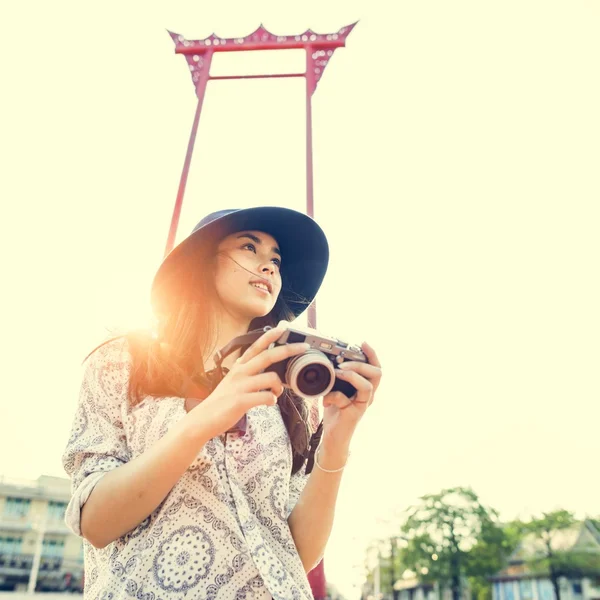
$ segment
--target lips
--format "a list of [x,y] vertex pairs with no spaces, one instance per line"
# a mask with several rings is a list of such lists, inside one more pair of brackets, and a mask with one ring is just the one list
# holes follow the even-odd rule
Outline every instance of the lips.
[[272,293],[272,285],[268,280],[262,279],[255,279],[251,281],[250,280],[250,284],[260,289],[262,289],[268,291],[268,293]]

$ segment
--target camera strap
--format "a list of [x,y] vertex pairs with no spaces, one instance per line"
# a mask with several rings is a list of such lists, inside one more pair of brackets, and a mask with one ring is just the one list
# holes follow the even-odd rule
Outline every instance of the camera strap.
[[266,326],[265,328],[249,332],[241,336],[236,337],[220,350],[215,353],[214,357],[214,361],[218,368],[221,369],[223,360],[233,352],[240,348],[251,345],[267,331],[272,328]]
[[323,430],[323,420],[321,420],[317,429],[311,437],[309,444],[307,460],[305,468],[305,474],[310,474],[313,469],[315,458],[315,454],[320,442],[322,436]]

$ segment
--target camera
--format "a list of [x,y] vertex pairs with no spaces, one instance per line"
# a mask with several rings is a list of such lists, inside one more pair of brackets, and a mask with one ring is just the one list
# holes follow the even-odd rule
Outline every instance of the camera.
[[356,388],[347,382],[335,378],[335,367],[345,361],[368,362],[366,356],[360,347],[351,345],[334,338],[325,337],[315,332],[310,333],[290,328],[275,342],[274,346],[292,343],[308,343],[312,347],[302,354],[272,365],[265,370],[274,371],[279,375],[283,384],[299,396],[310,399],[325,395],[333,391],[340,391],[350,398],[356,393]]
[[[367,363],[367,357],[359,346],[349,344],[335,338],[323,336],[315,331],[304,331],[289,327],[272,346],[276,346],[294,343],[308,343],[311,347],[304,353],[274,364],[267,368],[265,372],[274,372],[278,374],[284,386],[292,390],[297,395],[307,399],[313,399],[327,394],[333,391],[340,391],[348,397],[352,397],[356,392],[356,388],[346,381],[335,379],[335,367],[346,361],[351,361]],[[219,361],[236,348],[248,346],[271,328],[266,326],[264,329],[257,330],[233,340],[216,356]]]

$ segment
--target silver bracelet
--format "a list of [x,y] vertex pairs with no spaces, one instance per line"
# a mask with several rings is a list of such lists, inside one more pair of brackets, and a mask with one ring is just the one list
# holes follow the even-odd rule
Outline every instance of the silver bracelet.
[[315,465],[322,471],[326,473],[336,473],[340,472],[347,466],[348,460],[350,456],[350,451],[345,464],[341,467],[337,469],[332,470],[326,469],[321,466],[318,461],[318,454],[321,448],[322,438],[315,452],[314,461]]

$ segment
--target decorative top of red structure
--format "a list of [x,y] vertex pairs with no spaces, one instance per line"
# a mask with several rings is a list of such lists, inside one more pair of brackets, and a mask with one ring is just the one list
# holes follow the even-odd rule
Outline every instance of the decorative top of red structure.
[[216,51],[241,51],[289,48],[302,48],[308,44],[317,45],[325,45],[335,47],[341,47],[345,46],[345,40],[357,23],[353,24],[343,27],[337,33],[327,34],[319,34],[309,29],[300,34],[289,36],[276,35],[260,25],[256,31],[244,37],[232,38],[222,38],[213,33],[208,37],[201,40],[187,40],[181,35],[168,31],[175,43],[177,53],[203,52],[209,49]]
[[300,34],[283,36],[272,33],[261,25],[252,33],[244,37],[230,38],[222,38],[213,33],[206,38],[199,40],[188,40],[179,34],[168,31],[175,44],[176,53],[184,55],[191,71],[194,85],[198,84],[203,70],[207,68],[208,56],[215,52],[292,49],[305,49],[309,55],[309,70],[306,74],[312,94],[328,62],[336,48],[344,47],[346,39],[357,23],[349,25],[341,28],[337,33],[319,34],[309,29]]

